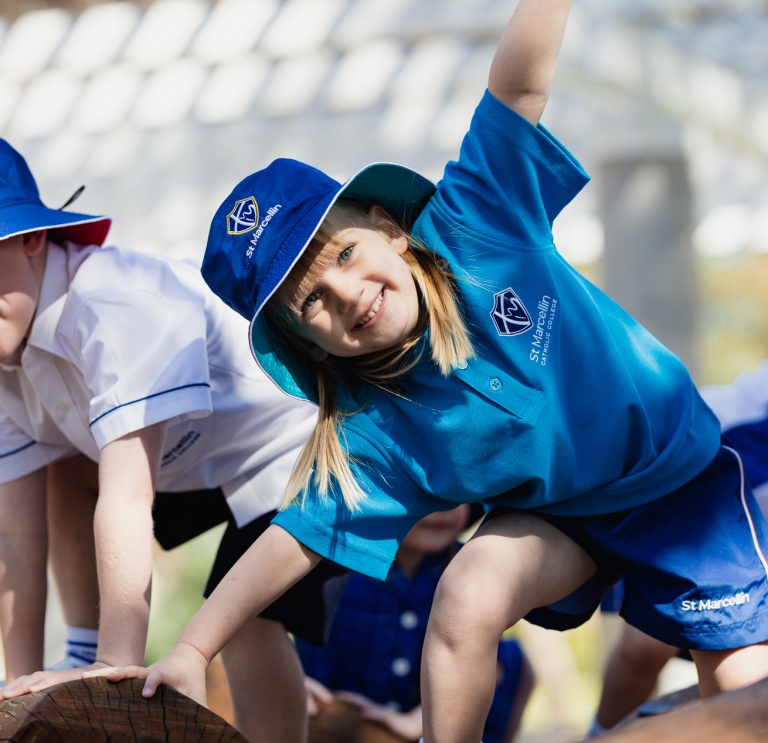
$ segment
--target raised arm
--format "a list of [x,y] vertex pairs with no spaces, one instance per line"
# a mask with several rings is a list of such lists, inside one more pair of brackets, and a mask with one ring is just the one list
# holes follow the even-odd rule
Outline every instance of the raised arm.
[[548,99],[570,7],[570,0],[520,0],[496,50],[489,74],[488,89],[494,96],[533,124],[538,123]]

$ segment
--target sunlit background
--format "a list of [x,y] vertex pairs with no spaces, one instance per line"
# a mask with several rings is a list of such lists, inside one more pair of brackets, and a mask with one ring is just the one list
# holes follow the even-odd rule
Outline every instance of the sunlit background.
[[[163,0],[152,2],[19,2],[0,2],[0,133],[27,157],[47,205],[58,208],[81,183],[87,188],[72,209],[114,217],[110,242],[181,257],[201,257],[212,212],[238,180],[281,155],[304,159],[342,180],[371,160],[398,161],[439,179],[444,161],[454,156],[485,83],[495,44],[516,3],[508,0]],[[758,0],[575,0],[555,87],[543,121],[580,159],[594,180],[558,220],[555,233],[563,255],[632,310],[688,363],[700,383],[727,382],[768,355],[768,2]],[[526,724],[531,731],[548,723],[577,728],[590,716],[602,654],[602,632],[593,624],[570,644],[568,668],[590,678],[584,689],[567,692],[581,706],[558,711],[537,701],[543,711]],[[178,630],[157,630],[158,647]]]

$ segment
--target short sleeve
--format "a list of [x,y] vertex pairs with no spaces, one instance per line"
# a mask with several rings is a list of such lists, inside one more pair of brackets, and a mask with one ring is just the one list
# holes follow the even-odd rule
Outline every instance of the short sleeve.
[[91,430],[99,448],[124,435],[159,422],[208,415],[212,409],[206,339],[206,321],[202,305],[183,295],[177,296],[171,287],[167,297],[151,289],[135,286],[128,289],[114,288],[110,291],[90,295],[81,301],[76,298],[65,309],[59,327],[62,344],[68,351],[71,361],[81,370],[90,403],[88,416]]
[[463,142],[458,160],[448,164],[433,203],[461,230],[514,247],[529,248],[550,247],[552,243],[551,227],[554,219],[590,179],[575,157],[544,127],[533,125],[486,92],[474,114],[470,128]]
[[326,498],[321,498],[311,490],[301,504],[295,504],[279,513],[273,521],[292,534],[298,541],[329,560],[351,570],[381,580],[385,579],[402,538],[418,520],[436,510],[445,510],[456,505],[430,497],[420,491],[392,465],[386,456],[375,444],[353,434],[348,434],[348,441],[353,452],[353,472],[367,496],[359,505],[359,509],[351,510],[346,506],[339,492],[335,490]]

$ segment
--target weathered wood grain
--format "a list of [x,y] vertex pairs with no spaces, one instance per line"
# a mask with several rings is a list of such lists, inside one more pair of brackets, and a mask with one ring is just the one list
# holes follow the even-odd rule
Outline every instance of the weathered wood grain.
[[0,741],[32,743],[108,743],[189,743],[193,741],[216,743],[246,743],[246,739],[222,718],[185,696],[162,686],[153,698],[146,699],[141,696],[142,682],[134,679],[113,683],[101,677],[73,681],[0,703]]

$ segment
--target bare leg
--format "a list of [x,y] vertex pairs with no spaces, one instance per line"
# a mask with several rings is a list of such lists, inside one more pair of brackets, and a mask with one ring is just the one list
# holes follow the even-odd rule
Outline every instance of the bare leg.
[[606,730],[612,728],[651,696],[656,686],[660,672],[669,660],[677,654],[677,649],[653,638],[625,623],[622,633],[607,662],[603,678],[601,697],[596,717],[598,723]]
[[699,687],[701,698],[711,696],[720,692],[736,690],[768,677],[768,643],[762,643],[734,650],[718,651],[699,651],[691,650],[691,654],[696,664],[699,680]]
[[47,531],[45,519],[45,471],[40,470],[15,481],[0,485],[0,631],[5,659],[6,682],[40,670],[43,666],[44,625],[47,593],[46,561],[47,557]]
[[235,726],[250,741],[268,743],[305,743],[307,735],[307,707],[303,672],[294,647],[282,624],[257,617],[249,621],[225,647],[221,653],[232,698]]
[[94,514],[98,493],[98,465],[85,457],[80,455],[51,464],[48,469],[48,516],[50,539],[50,564],[65,622],[70,626],[92,629],[98,629],[99,614],[98,609],[99,601],[94,542]]
[[450,563],[439,583],[428,627],[422,663],[422,700],[424,711],[424,740],[428,743],[476,743],[481,740],[483,726],[494,694],[497,644],[504,630],[513,625],[531,609],[551,603],[569,594],[595,574],[595,565],[586,553],[560,531],[533,515],[516,513],[498,517],[483,525]]

